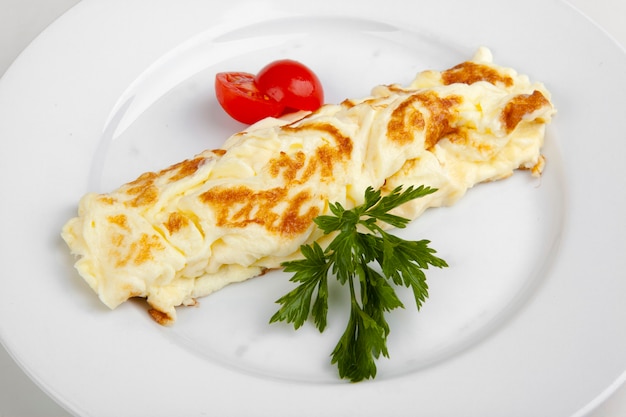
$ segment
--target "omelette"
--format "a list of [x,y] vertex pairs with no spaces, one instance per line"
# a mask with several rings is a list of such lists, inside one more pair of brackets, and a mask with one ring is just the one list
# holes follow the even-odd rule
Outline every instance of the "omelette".
[[268,118],[228,138],[221,148],[209,150],[157,172],[149,172],[107,194],[88,193],[79,201],[78,216],[67,221],[61,235],[77,259],[75,269],[111,310],[132,297],[146,298],[152,318],[164,325],[175,322],[177,306],[196,304],[196,300],[229,284],[255,277],[301,256],[299,246],[326,239],[312,220],[329,212],[329,203],[339,202],[348,209],[363,203],[365,189],[370,186],[385,194],[398,186],[427,185],[439,191],[405,204],[394,213],[415,220],[426,208],[451,205],[476,183],[504,179],[520,168],[539,176],[545,163],[541,152],[547,124],[555,113],[548,89],[514,70],[494,64],[490,50],[481,47],[472,59],[443,71],[430,70],[419,73],[407,87],[396,84],[375,87],[369,96],[326,105],[317,110],[287,120]]

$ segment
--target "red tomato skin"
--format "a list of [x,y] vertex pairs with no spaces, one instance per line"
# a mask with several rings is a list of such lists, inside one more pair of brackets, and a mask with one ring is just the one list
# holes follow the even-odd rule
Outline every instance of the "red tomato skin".
[[324,95],[322,86],[320,81],[313,71],[304,65],[297,61],[286,59],[272,62],[259,71],[255,79],[258,88],[274,100],[284,105],[285,108],[300,110],[306,110],[313,111],[318,109],[324,102]]
[[254,74],[242,72],[223,72],[216,74],[215,80],[215,93],[218,101],[222,107],[231,117],[240,122],[246,124],[252,124],[266,117],[278,117],[284,112],[284,105],[279,103],[260,91],[257,87]]

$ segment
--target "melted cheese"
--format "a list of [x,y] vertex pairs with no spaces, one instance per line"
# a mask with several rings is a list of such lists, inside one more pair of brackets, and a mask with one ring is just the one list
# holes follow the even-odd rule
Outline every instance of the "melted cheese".
[[347,208],[360,204],[367,186],[388,191],[400,185],[426,185],[440,189],[436,193],[410,202],[398,210],[398,214],[414,219],[428,207],[454,204],[475,183],[505,178],[521,167],[539,175],[543,166],[541,151],[545,127],[554,113],[549,93],[541,83],[531,83],[527,77],[493,64],[489,50],[481,48],[473,59],[445,71],[424,71],[408,86],[377,86],[369,97],[321,107],[318,111],[289,120],[267,119],[228,139],[220,150],[210,150],[159,172],[150,172],[108,194],[87,194],[80,200],[78,216],[64,226],[62,236],[78,259],[76,268],[105,304],[112,309],[132,297],[146,297],[153,317],[164,325],[176,320],[175,306],[195,304],[195,300],[233,282],[246,280],[299,255],[299,246],[322,238],[312,219],[328,212],[328,202],[339,202]]

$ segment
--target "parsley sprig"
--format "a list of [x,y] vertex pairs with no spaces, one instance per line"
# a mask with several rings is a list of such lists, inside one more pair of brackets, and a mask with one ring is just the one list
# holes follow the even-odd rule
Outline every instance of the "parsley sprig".
[[341,284],[349,288],[351,301],[350,316],[345,330],[331,355],[331,363],[337,365],[340,377],[356,382],[377,376],[375,360],[382,356],[389,357],[386,341],[391,329],[385,318],[385,313],[400,307],[405,308],[391,285],[411,287],[418,311],[429,295],[424,270],[430,266],[447,267],[446,261],[435,256],[436,251],[428,247],[429,240],[411,241],[404,240],[383,230],[379,224],[383,222],[397,228],[404,228],[410,220],[390,213],[391,210],[409,201],[436,192],[434,188],[421,186],[404,189],[398,187],[385,196],[369,187],[365,192],[365,200],[363,204],[347,211],[340,203],[330,204],[331,215],[318,216],[314,221],[325,234],[338,232],[325,250],[317,243],[300,246],[304,258],[283,263],[285,272],[295,273],[290,280],[299,286],[276,301],[282,307],[270,318],[270,323],[281,321],[292,323],[295,329],[301,327],[311,314],[318,331],[323,332],[327,325],[328,301],[328,277],[332,273]]

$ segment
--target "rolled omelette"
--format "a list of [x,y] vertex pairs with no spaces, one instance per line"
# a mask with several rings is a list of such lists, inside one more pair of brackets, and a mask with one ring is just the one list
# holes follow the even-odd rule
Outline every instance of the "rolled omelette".
[[268,118],[229,138],[220,149],[209,150],[157,172],[149,172],[107,194],[88,193],[79,201],[78,216],[67,221],[61,235],[77,259],[75,269],[111,310],[132,297],[146,298],[151,316],[162,325],[175,323],[177,306],[195,304],[197,300],[231,283],[247,280],[301,256],[299,247],[316,241],[324,243],[324,237],[312,220],[329,212],[329,203],[339,202],[347,209],[363,203],[365,188],[381,189],[383,195],[400,185],[406,187],[423,185],[439,189],[435,193],[412,201],[397,209],[394,213],[415,220],[426,208],[453,205],[468,189],[478,183],[506,178],[520,167],[540,176],[545,161],[541,153],[546,125],[555,113],[548,89],[511,69],[495,65],[490,50],[481,47],[472,59],[447,70],[420,72],[409,86],[391,85],[375,87],[369,97],[325,105],[316,111],[290,120]]

